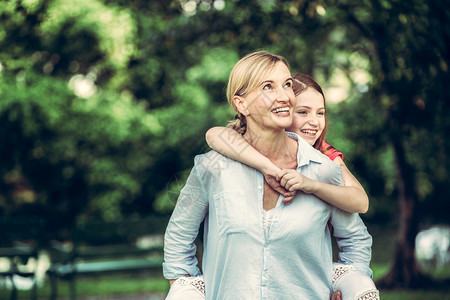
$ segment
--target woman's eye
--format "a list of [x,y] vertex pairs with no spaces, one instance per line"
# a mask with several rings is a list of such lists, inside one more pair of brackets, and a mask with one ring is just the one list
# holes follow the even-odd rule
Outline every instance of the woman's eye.
[[305,111],[298,111],[297,114],[299,114],[304,115],[308,113]]

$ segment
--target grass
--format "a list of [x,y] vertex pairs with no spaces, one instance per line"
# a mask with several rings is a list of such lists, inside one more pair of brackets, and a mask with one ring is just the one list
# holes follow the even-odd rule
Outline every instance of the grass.
[[[77,279],[77,294],[79,298],[102,299],[109,299],[114,296],[121,295],[125,295],[124,298],[134,295],[142,294],[146,295],[155,294],[163,296],[167,293],[168,287],[167,281],[161,277],[148,277],[145,275],[132,275],[120,276],[105,275],[93,278],[86,277]],[[450,287],[446,290],[380,290],[380,296],[382,300],[450,300]],[[69,286],[67,282],[61,281],[58,286],[58,299],[69,299]],[[47,281],[44,286],[38,289],[38,295],[39,299],[49,299],[50,293],[50,287]],[[30,299],[30,291],[20,291],[18,295],[20,299]],[[4,300],[9,299],[10,292],[2,289],[0,292],[0,299]],[[381,269],[387,269],[387,267],[381,266]]]
[[450,300],[450,291],[439,291],[417,290],[397,290],[395,291],[380,291],[380,299],[383,300]]
[[[92,277],[81,277],[77,279],[77,294],[79,299],[110,299],[114,296],[123,295],[125,299],[133,295],[147,295],[154,294],[161,295],[161,300],[167,292],[169,287],[168,282],[159,274],[147,274],[112,275],[107,275]],[[370,233],[374,236],[373,255],[371,267],[372,268],[375,280],[382,277],[388,271],[390,258],[393,248],[393,242],[392,238],[396,233],[390,230],[376,228],[369,228]],[[380,299],[385,300],[450,300],[450,286],[437,290],[380,290]],[[438,280],[450,278],[450,268],[443,268],[438,270],[428,271],[427,274]],[[68,281],[59,281],[58,286],[58,299],[68,299],[70,294]],[[49,299],[50,293],[50,286],[47,279],[44,285],[38,289],[38,295],[39,299]],[[6,289],[0,284],[0,300],[9,299],[10,295],[10,291]],[[18,295],[18,299],[30,299],[30,291],[19,291]]]
[[[129,275],[106,275],[94,277],[82,277],[77,279],[77,295],[79,299],[83,298],[96,299],[109,299],[114,296],[121,295],[125,295],[124,298],[141,294],[146,295],[155,294],[163,296],[167,293],[168,287],[168,282],[163,278],[158,276],[145,274],[137,274]],[[380,296],[382,300],[450,300],[450,286],[446,289],[442,290],[380,290]],[[58,299],[69,299],[69,284],[65,281],[60,281],[58,285]],[[38,295],[39,299],[49,299],[50,293],[50,287],[47,280],[44,286],[38,289]],[[375,276],[382,276],[388,269],[388,265],[375,265],[373,268]],[[0,291],[0,299],[3,300],[9,299],[10,291],[3,288]],[[19,291],[18,299],[30,299],[30,291]]]
[[[124,295],[155,294],[165,295],[169,287],[168,281],[161,276],[156,276],[153,274],[144,274],[106,275],[91,277],[83,277],[77,278],[76,285],[77,298],[85,298],[89,297],[91,300],[94,295],[96,299],[108,299],[115,295]],[[61,279],[58,283],[58,299],[69,299],[70,293],[70,289],[69,282]],[[49,299],[51,291],[49,282],[47,279],[44,285],[38,288],[38,299]],[[18,291],[18,299],[31,299],[31,290]],[[10,290],[0,287],[0,300],[10,299]]]

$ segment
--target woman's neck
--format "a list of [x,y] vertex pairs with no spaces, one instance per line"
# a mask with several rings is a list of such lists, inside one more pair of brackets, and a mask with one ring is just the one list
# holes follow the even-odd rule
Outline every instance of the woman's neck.
[[288,137],[283,130],[278,131],[260,130],[253,130],[249,128],[243,137],[259,152],[268,158],[280,168],[291,168],[294,163],[296,166],[297,156],[297,149],[298,145],[296,141]]

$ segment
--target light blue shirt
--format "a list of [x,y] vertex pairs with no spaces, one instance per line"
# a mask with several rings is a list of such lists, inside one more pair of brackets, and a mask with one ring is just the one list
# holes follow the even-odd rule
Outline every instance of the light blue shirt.
[[[181,193],[167,228],[165,236],[163,272],[166,279],[175,279],[187,274],[194,276],[200,275],[195,256],[196,249],[194,244],[201,222],[205,219],[204,242],[204,250],[202,264],[205,279],[206,299],[329,299],[332,289],[331,279],[332,273],[332,250],[329,223],[334,227],[333,232],[340,250],[339,261],[345,264],[351,264],[365,274],[371,276],[370,264],[372,239],[358,214],[347,213],[326,203],[315,196],[297,192],[294,201],[288,205],[283,204],[281,195],[275,207],[270,231],[265,235],[263,225],[263,193],[264,179],[261,173],[243,164],[212,151],[205,154],[196,156],[193,169]],[[309,178],[336,185],[343,185],[340,167],[296,135],[287,134],[298,141],[298,171]]]

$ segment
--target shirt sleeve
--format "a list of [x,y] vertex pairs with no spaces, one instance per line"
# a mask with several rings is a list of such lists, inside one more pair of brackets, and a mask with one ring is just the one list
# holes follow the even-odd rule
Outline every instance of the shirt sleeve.
[[372,278],[372,271],[370,268],[372,238],[363,222],[358,214],[345,212],[337,208],[333,208],[330,221],[333,227],[334,236],[336,239],[339,250],[339,262],[348,265],[352,265],[364,274]]
[[192,276],[197,276],[201,274],[197,264],[195,240],[198,234],[200,225],[204,219],[208,210],[208,203],[205,191],[202,185],[199,175],[199,170],[194,166],[187,180],[186,184],[181,191],[174,210],[167,226],[164,239],[164,253],[163,274],[166,279],[175,279],[188,274]]
[[321,149],[321,152],[326,155],[327,155],[333,162],[335,158],[339,156],[342,160],[343,158],[343,153],[338,150],[329,144],[325,141],[323,141]]

